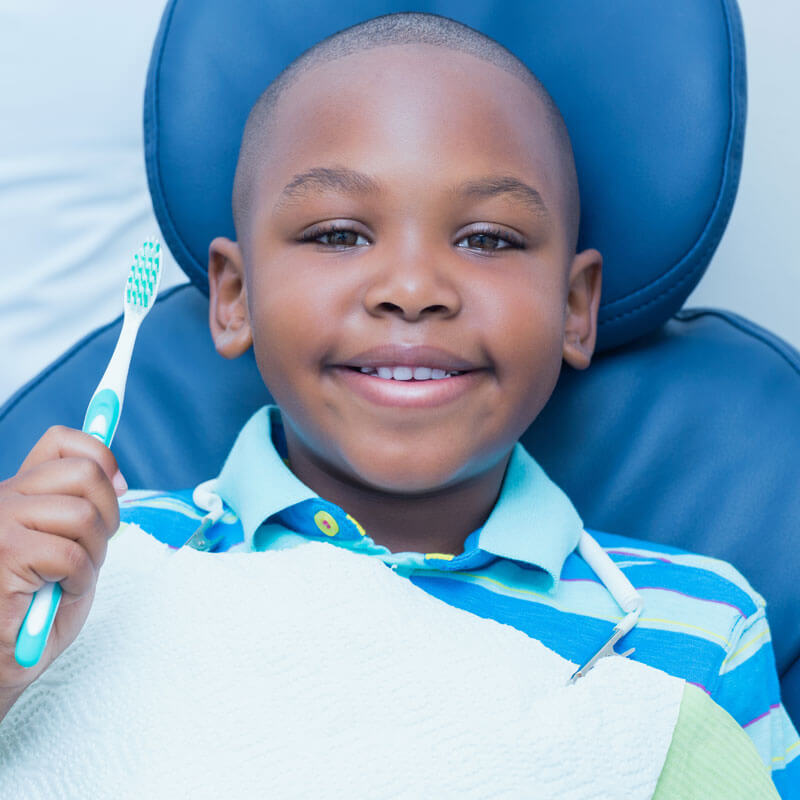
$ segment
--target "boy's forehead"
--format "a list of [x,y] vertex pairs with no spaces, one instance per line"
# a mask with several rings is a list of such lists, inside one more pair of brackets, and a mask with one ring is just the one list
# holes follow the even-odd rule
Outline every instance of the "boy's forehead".
[[471,54],[427,44],[407,44],[376,47],[315,66],[288,88],[277,105],[269,149],[276,156],[291,158],[304,145],[321,149],[379,139],[433,144],[439,137],[448,147],[470,144],[491,153],[502,148],[510,161],[515,153],[547,156],[554,149],[552,127],[543,101],[519,78]]

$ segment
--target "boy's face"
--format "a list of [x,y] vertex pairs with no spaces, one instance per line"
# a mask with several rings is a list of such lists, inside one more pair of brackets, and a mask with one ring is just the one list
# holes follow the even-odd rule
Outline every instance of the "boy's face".
[[[238,243],[216,238],[210,255],[211,327],[219,352],[235,358],[253,344],[260,372],[282,411],[290,450],[341,481],[394,493],[422,493],[453,486],[505,463],[514,443],[539,413],[554,388],[563,358],[576,367],[586,367],[593,349],[600,288],[600,255],[594,250],[575,255],[556,145],[540,100],[517,78],[470,55],[424,45],[384,47],[351,55],[307,73],[281,97],[261,173],[255,178],[248,220]],[[398,366],[425,367],[464,373],[430,380],[394,380],[359,371]]]

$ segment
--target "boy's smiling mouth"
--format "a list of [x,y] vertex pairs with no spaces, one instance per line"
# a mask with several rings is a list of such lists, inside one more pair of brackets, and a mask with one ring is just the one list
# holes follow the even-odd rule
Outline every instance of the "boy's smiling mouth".
[[390,344],[372,348],[331,367],[334,373],[354,392],[370,402],[380,405],[413,408],[425,408],[449,403],[474,387],[489,369],[436,347],[399,345]]
[[462,374],[462,371],[452,371],[424,366],[383,366],[376,368],[363,367],[359,368],[353,367],[362,373],[385,379],[406,381],[410,380],[419,381],[442,379]]

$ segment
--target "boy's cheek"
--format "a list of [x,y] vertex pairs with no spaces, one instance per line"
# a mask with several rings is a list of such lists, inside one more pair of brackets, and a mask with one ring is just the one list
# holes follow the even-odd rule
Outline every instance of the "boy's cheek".
[[319,380],[325,353],[326,337],[323,328],[313,316],[309,317],[302,313],[294,313],[294,305],[289,306],[276,302],[259,309],[254,316],[253,347],[258,368],[267,387],[279,405],[290,401],[294,394],[306,394],[315,392],[314,382]]

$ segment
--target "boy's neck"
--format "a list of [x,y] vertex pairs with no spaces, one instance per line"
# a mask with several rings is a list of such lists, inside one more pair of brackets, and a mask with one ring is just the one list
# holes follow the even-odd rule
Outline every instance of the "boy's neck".
[[510,453],[491,469],[452,487],[423,495],[402,495],[370,490],[334,476],[324,470],[300,449],[294,449],[288,440],[290,469],[302,481],[325,499],[339,506],[358,521],[372,541],[394,552],[444,553],[457,555],[463,552],[464,541],[470,533],[484,524],[498,498]]

